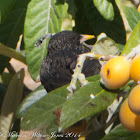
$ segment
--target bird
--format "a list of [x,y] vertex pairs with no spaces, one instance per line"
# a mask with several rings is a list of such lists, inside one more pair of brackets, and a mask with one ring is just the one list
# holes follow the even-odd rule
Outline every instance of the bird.
[[[86,44],[85,41],[90,39],[94,37],[93,35],[86,35],[80,34],[76,32],[72,31],[62,31],[52,35],[49,34],[49,37],[51,37],[48,43],[48,49],[47,54],[44,58],[41,65],[40,72],[40,80],[42,85],[43,85],[47,92],[49,92],[58,88],[69,83],[71,80],[73,72],[74,67],[75,68],[77,61],[78,56],[81,54],[85,53],[90,52],[91,46]],[[86,77],[88,77],[92,75],[99,74],[101,66],[99,62],[98,61],[93,59],[94,60],[86,60],[84,63],[83,70],[82,68],[82,73],[84,73]],[[38,41],[40,42],[38,43],[42,43],[43,39],[45,39],[45,37],[44,37]]]

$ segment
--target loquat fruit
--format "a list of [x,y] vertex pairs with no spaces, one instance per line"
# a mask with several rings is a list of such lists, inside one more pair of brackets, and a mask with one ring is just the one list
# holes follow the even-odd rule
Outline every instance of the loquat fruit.
[[131,91],[128,97],[128,103],[129,107],[133,113],[138,114],[136,115],[140,115],[140,85],[138,85],[134,87]]
[[119,112],[119,116],[121,124],[128,130],[134,132],[140,132],[140,116],[138,115],[137,115],[131,111],[128,105],[128,97],[122,104]]
[[133,59],[131,63],[130,70],[130,75],[133,80],[137,83],[140,81],[140,55],[136,55]]
[[101,76],[101,83],[103,83],[107,88],[112,89],[118,89],[125,85],[129,80],[130,76],[130,62],[123,56],[117,56],[119,57],[112,58],[108,61],[102,66],[100,74]]

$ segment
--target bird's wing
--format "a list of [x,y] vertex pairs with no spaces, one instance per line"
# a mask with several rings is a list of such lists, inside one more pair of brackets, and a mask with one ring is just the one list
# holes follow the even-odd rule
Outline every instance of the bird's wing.
[[70,69],[68,65],[68,62],[64,59],[64,55],[61,50],[61,52],[57,52],[50,54],[44,58],[41,66],[40,73],[40,78],[41,82],[44,86],[45,88],[48,92],[52,90],[62,86],[70,82],[71,78],[71,73]]
[[100,63],[98,62],[100,61],[94,60],[86,60],[84,63],[82,71],[82,73],[84,73],[86,77],[88,77],[94,75],[99,74],[101,67]]

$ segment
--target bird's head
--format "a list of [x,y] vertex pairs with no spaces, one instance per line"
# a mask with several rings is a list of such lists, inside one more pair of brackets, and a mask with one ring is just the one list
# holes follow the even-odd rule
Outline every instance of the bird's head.
[[96,37],[93,35],[86,35],[77,33],[73,31],[63,31],[61,32],[60,32],[56,34],[52,37],[51,38],[48,45],[48,49],[50,53],[58,50],[65,49],[66,47],[70,47],[79,46],[84,42],[87,40],[94,38]]

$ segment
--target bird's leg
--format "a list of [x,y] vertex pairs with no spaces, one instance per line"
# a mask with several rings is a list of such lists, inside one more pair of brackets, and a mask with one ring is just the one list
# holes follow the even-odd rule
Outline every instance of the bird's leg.
[[49,39],[48,38],[53,36],[54,35],[56,34],[49,33],[47,35],[46,33],[43,37],[39,38],[37,42],[35,43],[35,47],[37,47],[41,45],[43,40],[45,39]]
[[[79,55],[78,59],[77,60],[76,68],[74,70],[74,74],[72,75],[72,79],[69,86],[67,88],[69,92],[68,98],[73,94],[73,90],[76,90],[76,84],[77,80],[79,80],[81,84],[81,86],[83,86],[87,84],[88,82],[86,79],[84,74],[82,73],[81,73],[84,63],[87,58],[96,58],[97,56],[97,54],[95,54],[90,52],[88,53],[87,53]],[[102,55],[98,55],[98,59],[99,57],[100,56]]]
[[[76,68],[74,70],[74,74],[72,75],[72,79],[69,86],[67,88],[69,92],[73,94],[73,90],[76,90],[76,83],[79,76],[79,73],[80,75],[83,67],[84,62],[86,58],[85,55],[87,54],[82,54],[80,55],[79,56],[77,60]],[[83,82],[85,80],[85,83],[87,83],[85,79],[84,77]]]
[[82,73],[81,73],[84,63],[86,59],[94,59],[104,61],[106,61],[113,57],[114,56],[109,55],[111,56],[104,55],[96,54],[92,52],[88,52],[90,53],[85,53],[78,56],[80,57],[78,57],[76,66],[74,70],[74,75],[73,73],[72,78],[70,84],[67,88],[69,92],[68,96],[66,97],[68,98],[72,95],[74,90],[76,90],[76,84],[77,80],[79,80],[81,84],[81,86],[83,86],[87,84],[88,82],[85,77],[86,76]]

